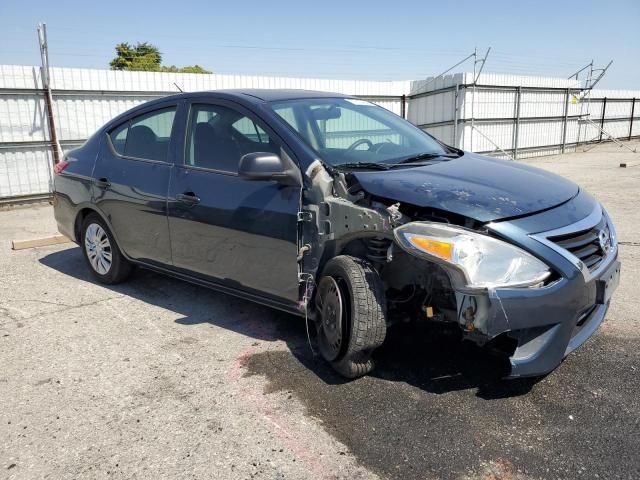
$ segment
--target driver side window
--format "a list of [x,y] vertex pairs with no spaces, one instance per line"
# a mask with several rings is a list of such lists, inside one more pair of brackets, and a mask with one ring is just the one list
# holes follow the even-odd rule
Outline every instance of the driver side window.
[[187,145],[185,159],[187,165],[224,172],[237,173],[240,158],[247,153],[262,152],[279,153],[279,147],[261,127],[249,117],[233,109],[223,106],[207,104],[194,104],[191,108],[187,138]]

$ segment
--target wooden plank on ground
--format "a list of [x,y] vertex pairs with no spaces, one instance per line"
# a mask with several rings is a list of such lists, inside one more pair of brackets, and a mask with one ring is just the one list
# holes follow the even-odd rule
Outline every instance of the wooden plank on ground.
[[18,250],[54,245],[70,242],[68,238],[62,235],[55,235],[51,236],[34,239],[26,240],[12,240],[12,250]]

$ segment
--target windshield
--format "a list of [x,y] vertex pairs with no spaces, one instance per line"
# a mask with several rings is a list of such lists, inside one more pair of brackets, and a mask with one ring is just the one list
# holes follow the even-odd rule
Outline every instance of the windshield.
[[314,98],[273,102],[271,105],[275,112],[289,124],[316,152],[322,160],[332,166],[337,166],[363,162],[379,164],[392,164],[423,155],[444,155],[452,153],[426,133],[386,109],[362,100],[342,98]]

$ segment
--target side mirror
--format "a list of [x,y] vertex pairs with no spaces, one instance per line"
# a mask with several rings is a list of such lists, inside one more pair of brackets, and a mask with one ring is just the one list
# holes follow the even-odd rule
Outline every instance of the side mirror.
[[296,166],[288,157],[285,160],[276,154],[267,152],[254,152],[243,155],[239,161],[238,175],[242,178],[253,181],[275,181],[284,185],[300,185],[300,174]]

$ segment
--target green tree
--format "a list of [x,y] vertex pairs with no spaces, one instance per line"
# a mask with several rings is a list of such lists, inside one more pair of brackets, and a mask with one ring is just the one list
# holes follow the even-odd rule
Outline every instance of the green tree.
[[[165,68],[173,69],[175,68],[178,73],[188,73],[207,74],[211,74],[212,72],[204,68],[197,64],[192,66],[187,66],[180,68],[176,68],[175,66],[167,67],[162,67]],[[172,70],[166,70],[169,71],[174,71]]]
[[143,71],[160,71],[162,58],[158,48],[146,42],[138,43],[134,46],[124,42],[115,46],[117,56],[110,62],[111,69],[116,70]]
[[111,70],[143,71],[183,73],[199,73],[208,74],[212,72],[205,69],[197,64],[193,66],[188,66],[181,68],[174,66],[161,66],[162,58],[161,53],[157,47],[147,42],[139,43],[132,45],[126,42],[118,44],[115,48],[116,52],[116,57],[111,60],[110,64]]

